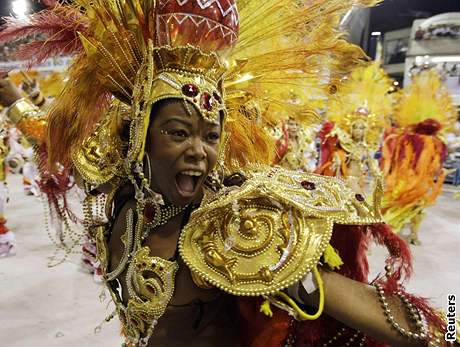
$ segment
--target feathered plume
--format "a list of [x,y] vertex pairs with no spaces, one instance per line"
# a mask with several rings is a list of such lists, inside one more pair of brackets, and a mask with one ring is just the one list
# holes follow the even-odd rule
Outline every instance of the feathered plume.
[[[382,130],[389,126],[395,100],[395,94],[390,94],[392,86],[392,81],[380,66],[379,62],[375,62],[366,66],[361,66],[353,70],[351,74],[338,85],[338,90],[331,98],[328,104],[326,117],[344,132],[350,133],[352,123],[358,119],[362,120],[367,124],[366,141],[370,146],[377,147],[380,143]],[[366,110],[364,114],[357,112],[358,109]]]
[[444,86],[440,76],[435,70],[429,70],[416,75],[409,86],[405,88],[395,111],[395,120],[398,126],[403,127],[417,124],[429,119],[435,120],[441,124],[444,131],[450,129],[455,124],[457,113],[451,97],[448,90]]
[[[238,41],[235,48],[229,55],[230,68],[225,84],[227,94],[226,98],[229,114],[229,124],[240,121],[246,114],[246,107],[241,107],[241,103],[247,103],[258,110],[252,118],[253,126],[244,128],[230,141],[227,151],[227,165],[236,166],[232,158],[242,167],[250,162],[242,159],[241,144],[250,145],[248,153],[259,153],[259,160],[272,160],[276,150],[273,141],[261,147],[257,147],[254,134],[260,134],[258,139],[269,138],[264,129],[275,126],[290,118],[307,127],[319,122],[318,101],[327,98],[329,81],[338,79],[353,68],[363,62],[366,56],[360,48],[345,41],[342,32],[338,31],[340,17],[354,6],[374,5],[375,1],[362,1],[320,0],[310,1],[308,5],[300,5],[291,0],[268,0],[261,2],[241,0],[238,4],[241,21]],[[269,155],[265,152],[270,150],[273,154]]]
[[[256,152],[271,162],[275,149],[263,127],[289,117],[293,117],[303,123],[317,122],[319,118],[304,96],[306,90],[320,80],[328,81],[348,70],[365,56],[358,47],[346,42],[338,29],[340,17],[356,5],[369,5],[377,2],[372,0],[315,0],[300,6],[296,0],[269,0],[262,2],[241,0],[237,3],[240,10],[240,38],[229,57],[230,71],[225,81],[229,111],[228,130],[239,141],[230,140],[227,153],[243,166],[252,160]],[[43,32],[47,34],[47,39],[34,44],[24,51],[25,57],[30,56],[39,46],[43,51],[34,55],[35,61],[59,53],[74,53],[76,58],[70,69],[69,82],[51,110],[49,117],[49,144],[51,160],[68,166],[71,151],[88,136],[106,108],[112,94],[129,103],[137,72],[147,52],[147,40],[157,43],[157,10],[161,3],[153,0],[76,0],[73,7],[58,5],[33,16],[28,26],[11,19],[2,37],[10,39],[15,36]],[[234,126],[244,115],[244,101],[259,104],[260,117],[252,119],[248,127]],[[286,100],[286,88],[305,102],[295,105]],[[254,149],[243,155],[238,155],[243,143]]]
[[438,135],[442,131],[448,130],[454,124],[456,117],[456,111],[449,93],[443,85],[440,77],[437,72],[430,70],[415,76],[411,84],[403,92],[395,113],[395,120],[398,126],[386,135],[382,150],[382,170],[385,177],[386,189],[383,201],[384,219],[398,232],[408,223],[415,223],[425,208],[434,203],[441,192],[446,173],[443,169],[443,164],[446,158],[446,145]]
[[27,60],[31,66],[43,62],[48,58],[60,55],[71,55],[78,52],[83,48],[77,34],[79,32],[85,33],[88,29],[88,24],[80,12],[74,7],[57,4],[53,7],[31,15],[26,18],[7,17],[5,20],[4,30],[0,31],[0,43],[12,41],[24,38],[30,36],[35,36],[38,40],[21,45],[16,53],[17,58],[23,60]]

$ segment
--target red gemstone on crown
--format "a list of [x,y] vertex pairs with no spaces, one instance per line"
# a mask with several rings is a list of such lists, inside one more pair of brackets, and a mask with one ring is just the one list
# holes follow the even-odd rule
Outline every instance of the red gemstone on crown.
[[358,201],[362,202],[366,200],[365,199],[364,196],[360,194],[356,194],[355,197]]
[[213,102],[211,94],[210,94],[206,92],[202,94],[202,107],[208,111],[211,112],[213,108]]
[[196,85],[192,84],[185,84],[182,88],[182,93],[187,96],[190,97],[196,97],[199,93],[199,89]]
[[304,189],[309,190],[315,190],[316,188],[316,187],[315,183],[308,181],[302,181],[301,184]]

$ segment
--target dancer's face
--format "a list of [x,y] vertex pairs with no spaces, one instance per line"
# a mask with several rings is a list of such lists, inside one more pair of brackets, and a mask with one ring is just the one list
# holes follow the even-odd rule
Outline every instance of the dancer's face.
[[366,125],[362,122],[356,122],[352,124],[351,134],[354,141],[362,141],[364,138],[366,129]]
[[216,164],[220,145],[221,125],[209,122],[202,117],[194,106],[181,100],[169,99],[155,105],[152,111],[152,118],[148,134],[147,149],[151,161],[152,187],[155,191],[163,195],[166,201],[178,206],[184,206],[201,197],[202,193],[202,186],[206,177]]

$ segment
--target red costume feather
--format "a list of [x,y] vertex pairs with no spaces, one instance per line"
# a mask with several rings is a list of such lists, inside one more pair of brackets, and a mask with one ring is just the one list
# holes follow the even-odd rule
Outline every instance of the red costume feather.
[[74,224],[78,220],[76,216],[71,210],[68,201],[67,192],[75,185],[71,180],[71,173],[67,168],[51,173],[49,167],[48,156],[45,143],[38,148],[38,167],[40,174],[40,179],[38,183],[40,190],[46,195],[50,207],[56,211],[57,216],[61,219],[65,219],[66,215]]
[[320,157],[318,167],[316,173],[320,174],[324,174],[325,169],[332,163],[334,152],[338,142],[337,136],[329,136],[334,127],[334,123],[328,121],[324,123],[322,128],[319,133],[320,143]]
[[29,16],[26,19],[11,17],[4,18],[5,22],[4,28],[0,33],[0,43],[9,42],[30,36],[37,35],[43,35],[43,39],[21,45],[16,53],[16,59],[27,60],[30,66],[40,63],[51,57],[62,55],[71,55],[79,52],[83,49],[77,33],[81,32],[85,33],[88,29],[88,25],[83,21],[80,13],[77,9],[67,6],[57,4],[54,6]]

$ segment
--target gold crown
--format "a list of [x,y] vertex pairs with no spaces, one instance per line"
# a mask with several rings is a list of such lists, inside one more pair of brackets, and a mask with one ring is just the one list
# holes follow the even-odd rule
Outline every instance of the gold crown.
[[192,103],[204,118],[212,122],[218,122],[221,116],[226,116],[223,91],[223,80],[226,68],[218,56],[214,53],[205,53],[198,48],[190,45],[171,48],[170,46],[154,47],[152,41],[149,41],[148,53],[143,65],[140,69],[135,82],[132,98],[132,115],[131,134],[137,134],[131,138],[128,156],[129,161],[139,160],[143,157],[148,125],[150,121],[150,114],[153,104],[164,99],[180,99]]
[[153,53],[153,59],[156,69],[156,73],[181,71],[201,75],[207,79],[216,83],[220,82],[228,68],[222,61],[222,60],[215,52],[205,53],[198,47],[190,45],[176,47],[164,46],[154,48]]
[[154,48],[152,54],[154,71],[149,73],[153,73],[155,82],[150,94],[149,101],[157,102],[159,99],[170,98],[178,98],[186,100],[195,105],[204,118],[214,122],[218,120],[221,112],[224,111],[223,84],[222,82],[227,68],[215,53],[204,53],[198,48],[190,45],[172,48],[168,46]]

